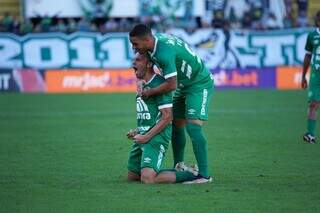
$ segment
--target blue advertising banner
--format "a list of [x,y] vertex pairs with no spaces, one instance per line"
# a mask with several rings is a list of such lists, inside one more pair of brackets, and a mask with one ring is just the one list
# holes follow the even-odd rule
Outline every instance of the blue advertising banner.
[[253,69],[214,69],[211,71],[213,74],[216,88],[276,88],[276,73],[275,68],[267,68],[257,69],[251,68]]

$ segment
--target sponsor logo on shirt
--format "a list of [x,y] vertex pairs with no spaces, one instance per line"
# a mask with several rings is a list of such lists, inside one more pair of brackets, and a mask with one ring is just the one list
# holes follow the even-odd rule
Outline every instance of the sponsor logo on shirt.
[[151,118],[151,114],[149,112],[148,107],[141,97],[139,97],[138,96],[136,105],[137,115],[137,119],[139,119],[150,120]]
[[205,109],[208,96],[208,91],[209,90],[205,89],[203,91],[203,96],[201,110],[201,115],[205,115],[206,110]]
[[189,115],[191,115],[195,114],[196,110],[194,109],[189,109],[188,112]]

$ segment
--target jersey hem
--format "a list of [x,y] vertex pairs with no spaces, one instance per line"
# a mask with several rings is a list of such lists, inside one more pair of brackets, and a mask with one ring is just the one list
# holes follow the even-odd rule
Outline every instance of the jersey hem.
[[169,78],[177,75],[177,72],[173,72],[175,73],[171,73],[164,76],[165,79],[168,79]]
[[166,108],[172,108],[173,106],[172,102],[171,104],[166,104],[158,106],[159,111],[160,110]]

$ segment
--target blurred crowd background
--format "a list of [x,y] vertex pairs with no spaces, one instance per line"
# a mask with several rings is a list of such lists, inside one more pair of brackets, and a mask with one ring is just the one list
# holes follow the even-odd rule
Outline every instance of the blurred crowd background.
[[187,9],[183,16],[176,16],[172,14],[162,14],[152,5],[156,1],[146,0],[141,0],[140,16],[136,17],[113,17],[106,13],[89,13],[79,17],[40,16],[28,18],[23,15],[23,1],[13,0],[2,0],[0,12],[0,32],[9,32],[21,35],[29,33],[50,32],[55,32],[72,33],[77,31],[106,33],[107,32],[127,32],[136,23],[144,23],[160,31],[170,28],[181,28],[190,33],[200,28],[220,28],[229,27],[235,29],[268,30],[307,27],[313,25],[313,16],[320,7],[320,1],[316,0],[216,0],[205,0],[205,14],[202,16],[195,16],[191,13],[193,5],[193,0],[185,0],[184,3]]

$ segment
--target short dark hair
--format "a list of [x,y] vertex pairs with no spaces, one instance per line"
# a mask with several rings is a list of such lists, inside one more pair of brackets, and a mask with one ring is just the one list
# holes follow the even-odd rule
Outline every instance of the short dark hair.
[[319,19],[320,17],[320,10],[318,11],[317,12],[315,17]]
[[318,27],[317,24],[318,26],[318,22],[320,19],[320,10],[318,11],[317,12],[314,18],[315,25]]
[[129,36],[132,37],[139,37],[148,36],[152,35],[151,29],[146,25],[142,24],[139,24],[135,25],[131,31],[130,30]]

